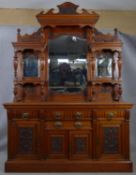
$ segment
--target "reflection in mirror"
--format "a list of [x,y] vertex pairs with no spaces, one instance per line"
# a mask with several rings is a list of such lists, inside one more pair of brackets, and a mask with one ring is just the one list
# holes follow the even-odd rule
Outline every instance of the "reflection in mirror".
[[119,59],[119,52],[115,51],[113,56],[114,64],[113,78],[116,80],[118,80],[119,76],[119,69],[118,65]]
[[86,40],[75,36],[69,36],[65,35],[49,41],[49,85],[50,89],[54,91],[63,93],[64,92],[70,92],[70,93],[74,92],[78,92],[85,89],[86,86],[87,76],[86,57],[88,48],[87,45]]
[[111,51],[107,50],[103,50],[103,51],[96,54],[96,66],[97,64],[96,68],[97,72],[96,70],[96,76],[101,77],[112,77],[112,67],[113,57],[113,53]]
[[33,50],[31,49],[27,49],[25,50],[23,56],[24,54],[24,77],[37,77],[38,75],[38,59],[36,55],[35,55]]

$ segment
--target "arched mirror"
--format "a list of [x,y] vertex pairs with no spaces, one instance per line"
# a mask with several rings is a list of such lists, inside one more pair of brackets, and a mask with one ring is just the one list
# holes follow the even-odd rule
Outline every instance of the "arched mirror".
[[76,36],[64,35],[51,40],[49,40],[49,88],[53,91],[61,93],[65,93],[66,92],[71,93],[78,92],[85,89],[86,88],[87,76],[87,58],[86,60],[87,55],[88,47],[86,39],[83,39]]

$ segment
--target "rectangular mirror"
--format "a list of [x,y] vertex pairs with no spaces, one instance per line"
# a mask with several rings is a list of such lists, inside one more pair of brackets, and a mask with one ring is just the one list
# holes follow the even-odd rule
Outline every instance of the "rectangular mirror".
[[86,40],[75,36],[64,35],[49,41],[49,88],[53,91],[55,91],[61,93],[66,93],[64,92],[72,93],[81,91],[85,89],[86,88],[87,78],[87,63],[86,59],[87,51],[88,50]]

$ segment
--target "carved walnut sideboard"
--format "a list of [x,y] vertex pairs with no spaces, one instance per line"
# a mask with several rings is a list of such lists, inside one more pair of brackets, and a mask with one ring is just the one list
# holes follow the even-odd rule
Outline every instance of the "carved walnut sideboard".
[[14,63],[14,102],[3,104],[7,110],[8,120],[8,159],[5,165],[5,171],[10,172],[115,172],[127,172],[132,171],[132,163],[130,159],[129,142],[129,112],[133,105],[122,101],[122,44],[118,36],[117,28],[113,35],[109,34],[103,34],[94,27],[99,17],[97,13],[88,11],[84,9],[78,12],[78,6],[72,3],[67,2],[58,6],[59,11],[56,12],[52,9],[47,12],[41,12],[36,16],[41,26],[39,30],[31,34],[21,35],[21,30],[18,28],[17,41],[12,43],[15,50]]

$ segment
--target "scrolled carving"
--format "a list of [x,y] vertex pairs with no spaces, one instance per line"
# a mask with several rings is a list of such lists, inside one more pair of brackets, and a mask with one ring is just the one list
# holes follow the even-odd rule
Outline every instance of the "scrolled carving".
[[122,88],[120,84],[115,84],[113,87],[113,100],[115,101],[119,101],[121,97],[122,93]]
[[113,35],[109,34],[110,33],[106,34],[105,34],[98,32],[95,31],[94,40],[96,42],[110,42],[117,41],[118,40],[119,42],[119,39]]
[[118,79],[121,80],[122,76],[121,72],[122,74],[122,58],[121,60],[122,57],[120,51],[119,53],[118,57],[119,55],[118,62]]
[[109,34],[105,35],[99,35],[95,36],[94,40],[97,42],[102,42],[113,41],[114,40],[113,36],[112,36]]
[[23,94],[24,96],[23,91],[23,86],[20,84],[15,83],[14,88],[14,92],[13,90],[14,94],[14,100],[15,102],[19,102],[23,100]]
[[14,74],[15,80],[17,77],[17,73],[18,61],[16,55],[14,58]]
[[[78,10],[78,8],[79,6],[70,2],[66,2],[62,4],[57,6],[58,8],[58,10],[57,10],[53,8],[52,8],[47,12],[45,13],[47,14],[51,14],[49,15],[54,14],[71,14],[69,15],[74,14],[89,14],[89,13],[86,9],[82,9]],[[40,14],[44,14],[43,10]],[[92,11],[92,14],[96,14],[96,13]]]
[[31,34],[32,35],[27,34],[23,35],[20,34],[21,30],[19,30],[18,35],[18,42],[42,42],[43,40],[44,35],[42,33],[40,28],[38,31]]
[[[37,18],[41,25],[45,27],[46,26],[53,26],[53,28],[56,24],[60,24],[64,25],[65,21],[68,25],[76,26],[79,25],[83,27],[84,26],[90,26],[94,25],[97,21],[99,17],[99,15],[94,12],[88,12],[87,10],[83,9],[77,11],[78,6],[70,2],[66,2],[58,6],[59,10],[57,13],[55,9],[51,9],[47,12],[42,11],[42,12],[37,15]],[[58,17],[61,15],[67,16],[67,21],[66,18],[62,18]],[[90,18],[90,19],[88,18],[89,16]],[[79,18],[82,17],[81,19]]]

